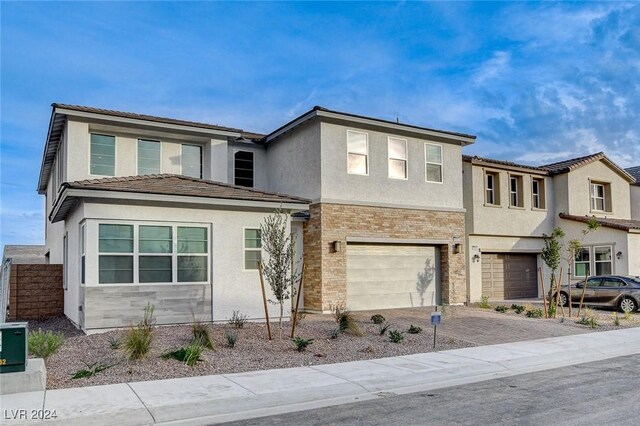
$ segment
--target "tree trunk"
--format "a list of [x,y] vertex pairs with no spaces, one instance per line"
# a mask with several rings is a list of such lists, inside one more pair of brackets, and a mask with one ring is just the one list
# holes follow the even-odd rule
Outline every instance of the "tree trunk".
[[281,341],[282,337],[282,327],[283,309],[283,303],[281,300],[280,305],[280,309],[279,328],[279,338]]

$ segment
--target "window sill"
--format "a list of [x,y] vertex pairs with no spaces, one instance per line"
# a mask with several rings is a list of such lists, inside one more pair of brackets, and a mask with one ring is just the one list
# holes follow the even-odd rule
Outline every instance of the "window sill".
[[503,207],[499,204],[493,204],[485,203],[483,204],[485,207],[496,208],[501,208]]
[[511,209],[518,210],[525,210],[525,208],[520,206],[510,206],[507,208]]
[[110,283],[88,284],[81,284],[80,287],[91,287],[95,288],[100,287],[112,287],[125,286],[129,287],[134,286],[170,286],[193,285],[210,285],[209,281],[205,282],[177,282],[155,283]]
[[538,208],[532,207],[531,210],[534,211],[541,212],[545,212],[548,210],[545,208]]
[[590,210],[590,213],[599,214],[613,214],[613,211],[599,210]]

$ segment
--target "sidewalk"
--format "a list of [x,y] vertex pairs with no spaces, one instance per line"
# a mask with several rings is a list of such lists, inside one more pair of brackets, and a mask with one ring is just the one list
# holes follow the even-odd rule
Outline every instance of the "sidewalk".
[[252,372],[46,391],[2,396],[1,424],[39,424],[31,420],[9,420],[16,410],[27,410],[27,416],[31,416],[31,410],[55,410],[56,419],[43,421],[47,424],[79,425],[88,423],[104,425],[182,424],[187,425],[210,424],[367,400],[464,384],[640,353],[640,327],[619,330],[560,337],[364,361]]

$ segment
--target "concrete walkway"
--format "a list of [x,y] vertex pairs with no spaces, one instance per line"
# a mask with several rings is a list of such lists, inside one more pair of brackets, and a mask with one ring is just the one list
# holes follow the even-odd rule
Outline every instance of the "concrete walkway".
[[1,424],[37,424],[30,420],[11,420],[12,414],[24,409],[30,418],[31,410],[55,410],[57,418],[43,422],[47,424],[81,425],[86,424],[116,425],[175,424],[195,425],[245,419],[359,401],[371,400],[391,395],[411,393],[464,384],[640,353],[640,327],[612,331],[551,338],[363,361],[264,371],[55,390],[2,396]]

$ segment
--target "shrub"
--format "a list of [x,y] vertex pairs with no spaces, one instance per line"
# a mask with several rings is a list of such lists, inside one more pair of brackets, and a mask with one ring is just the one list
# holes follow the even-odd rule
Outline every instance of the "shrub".
[[488,296],[483,296],[482,295],[481,300],[479,303],[479,307],[483,309],[489,309],[490,307],[489,300]]
[[229,320],[229,324],[239,329],[243,328],[247,321],[247,315],[242,314],[238,311],[234,310],[230,319]]
[[371,320],[373,323],[378,325],[384,323],[385,321],[385,317],[379,314],[374,314],[376,315],[371,316]]
[[73,379],[88,378],[94,376],[100,372],[105,370],[111,367],[111,365],[107,365],[100,363],[96,363],[90,364],[84,363],[86,368],[78,370],[73,374],[71,378]]
[[548,317],[551,318],[555,317],[556,315],[556,307],[555,303],[550,303],[548,309]]
[[296,336],[293,340],[294,343],[298,352],[302,352],[306,350],[307,346],[308,346],[313,343],[314,339],[304,339],[300,337]]
[[108,339],[111,349],[116,350],[120,348],[122,343],[122,339],[116,336],[109,336]]
[[145,307],[142,321],[141,321],[138,326],[152,333],[152,330],[155,325],[155,319],[153,315],[154,311],[154,305],[147,303],[146,307]]
[[395,343],[400,343],[404,340],[404,336],[403,333],[397,330],[391,330],[393,331],[389,331],[389,336],[391,341]]
[[544,312],[543,309],[537,308],[531,308],[526,311],[526,316],[530,318],[540,318],[544,316]]
[[343,306],[336,306],[334,309],[334,316],[337,323],[339,327],[341,332],[349,332],[357,336],[361,336],[364,334],[360,328],[357,322],[353,313],[347,308]]
[[614,325],[616,326],[620,326],[620,320],[619,316],[617,312],[615,312],[612,314]]
[[516,312],[516,314],[521,314],[525,309],[525,307],[521,305],[516,304],[512,304],[510,308]]
[[193,366],[199,361],[201,361],[201,356],[205,349],[205,347],[202,341],[198,339],[192,341],[188,346],[171,351],[167,352],[161,356],[165,359],[173,358],[182,362],[189,366]]
[[498,305],[495,309],[495,311],[503,313],[506,313],[508,311],[508,307],[505,305]]
[[414,326],[413,324],[409,326],[408,333],[413,334],[417,334],[422,332],[422,328],[418,326]]
[[626,311],[623,313],[625,320],[630,321],[632,318],[632,313],[630,311]]
[[238,338],[238,333],[234,331],[230,330],[225,332],[225,339],[229,348],[234,348],[236,345]]
[[379,333],[380,335],[384,335],[387,331],[391,325],[391,324],[384,322],[386,323],[380,324],[379,325]]
[[57,352],[57,351],[64,342],[64,335],[61,333],[54,333],[51,331],[43,331],[40,329],[30,332],[28,338],[28,347],[29,353],[39,358],[43,358],[45,359]]
[[593,329],[599,326],[599,325],[595,316],[593,312],[589,309],[585,309],[585,311],[580,319],[576,321],[577,324],[586,325]]
[[331,339],[337,339],[341,333],[340,327],[335,327],[337,328],[332,329],[330,335]]
[[149,351],[153,336],[152,330],[145,328],[141,324],[136,327],[132,327],[128,330],[124,344],[127,355],[130,359],[139,359],[144,357]]
[[192,325],[193,341],[197,341],[201,342],[204,347],[215,351],[215,345],[211,336],[209,329],[205,323],[194,319],[194,321]]

